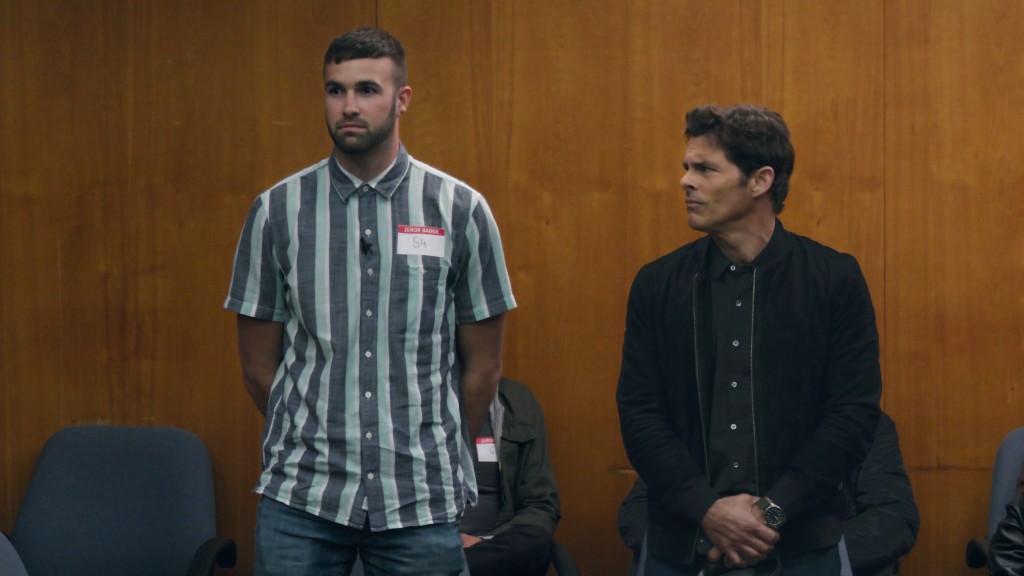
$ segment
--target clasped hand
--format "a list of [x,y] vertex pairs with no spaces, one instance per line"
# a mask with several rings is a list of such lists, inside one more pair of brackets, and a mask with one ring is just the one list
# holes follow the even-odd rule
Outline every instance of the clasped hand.
[[757,497],[749,494],[741,494],[721,498],[714,503],[704,517],[701,526],[714,545],[708,554],[708,561],[714,563],[724,558],[725,565],[731,567],[744,567],[755,564],[765,559],[773,550],[779,536],[775,530],[765,524],[762,511],[756,506]]

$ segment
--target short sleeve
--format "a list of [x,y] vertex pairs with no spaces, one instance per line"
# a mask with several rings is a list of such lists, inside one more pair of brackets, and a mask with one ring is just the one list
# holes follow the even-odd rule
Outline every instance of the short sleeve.
[[458,323],[470,323],[480,321],[503,313],[516,307],[507,270],[498,228],[488,205],[482,196],[474,192],[465,234],[468,256],[463,270],[455,287],[455,304]]
[[254,203],[245,222],[237,247],[229,293],[223,307],[239,314],[259,319],[283,322],[287,320],[288,314],[285,305],[285,292],[282,272],[275,254],[273,235],[269,225],[265,201],[267,195],[261,195]]

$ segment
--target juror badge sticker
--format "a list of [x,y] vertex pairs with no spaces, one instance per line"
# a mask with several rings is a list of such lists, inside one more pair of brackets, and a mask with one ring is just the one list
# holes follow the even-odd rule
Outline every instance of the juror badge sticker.
[[498,460],[495,442],[493,437],[478,437],[476,440],[477,454],[479,462],[497,462]]
[[427,226],[398,225],[397,254],[402,255],[413,255],[443,257],[445,252],[445,229]]

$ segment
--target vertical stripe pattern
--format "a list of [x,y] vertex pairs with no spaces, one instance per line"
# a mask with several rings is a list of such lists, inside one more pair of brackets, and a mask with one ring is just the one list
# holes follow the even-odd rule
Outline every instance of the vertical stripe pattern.
[[[354,185],[331,157],[286,179],[257,198],[242,228],[226,308],[239,314],[284,323],[284,357],[271,390],[263,446],[264,468],[256,492],[340,524],[382,530],[456,521],[467,502],[475,501],[475,481],[460,415],[455,325],[479,321],[515,308],[497,227],[484,197],[461,182],[410,157],[403,146],[394,165],[375,187]],[[400,231],[402,226],[426,227],[443,236],[443,248],[411,249]]]

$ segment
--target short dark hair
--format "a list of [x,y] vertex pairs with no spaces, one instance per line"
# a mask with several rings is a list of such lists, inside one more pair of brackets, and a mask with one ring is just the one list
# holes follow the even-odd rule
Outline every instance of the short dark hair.
[[324,58],[324,67],[331,63],[336,64],[351,60],[367,58],[389,58],[394,62],[396,70],[394,79],[396,88],[407,86],[407,77],[405,53],[401,42],[384,30],[371,27],[361,27],[346,32],[333,40],[326,51]]
[[703,136],[722,149],[729,161],[733,163],[748,177],[757,169],[769,165],[774,171],[774,181],[769,191],[775,213],[782,211],[789,189],[789,181],[794,167],[795,153],[790,140],[789,130],[780,114],[765,108],[748,105],[725,107],[707,105],[692,109],[686,115],[685,135],[690,138]]

